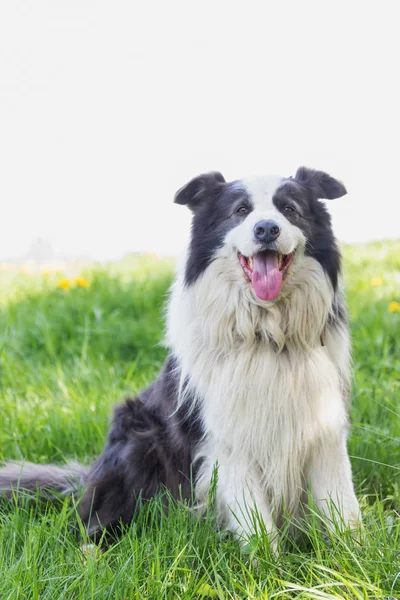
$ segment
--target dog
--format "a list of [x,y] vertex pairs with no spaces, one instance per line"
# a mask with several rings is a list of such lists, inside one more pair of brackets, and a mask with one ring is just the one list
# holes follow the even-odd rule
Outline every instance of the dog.
[[103,453],[89,469],[76,464],[61,466],[10,463],[0,470],[0,489],[8,496],[21,489],[70,494],[80,485],[86,489],[78,510],[91,536],[131,521],[142,500],[151,498],[166,488],[175,499],[194,500],[196,506],[205,506],[216,474],[215,501],[220,525],[245,541],[254,533],[254,511],[261,518],[274,545],[285,513],[297,515],[311,496],[317,508],[329,518],[333,502],[344,524],[354,530],[360,521],[360,511],[353,486],[347,446],[350,381],[350,340],[341,276],[341,257],[332,229],[330,216],[322,199],[336,199],[347,193],[342,183],[323,172],[301,167],[292,178],[269,176],[227,182],[219,171],[197,176],[175,194],[175,202],[192,210],[191,236],[187,252],[178,267],[168,302],[166,341],[170,352],[158,378],[141,394],[117,407]]

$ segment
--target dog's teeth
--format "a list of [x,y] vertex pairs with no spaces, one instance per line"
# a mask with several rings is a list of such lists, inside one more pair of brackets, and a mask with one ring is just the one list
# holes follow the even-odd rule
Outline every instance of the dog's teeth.
[[248,257],[248,264],[251,269],[253,268],[253,259],[250,255],[250,257]]

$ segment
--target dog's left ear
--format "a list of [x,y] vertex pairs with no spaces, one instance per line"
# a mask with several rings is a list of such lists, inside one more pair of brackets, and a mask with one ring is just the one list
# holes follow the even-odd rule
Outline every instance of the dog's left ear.
[[191,210],[195,210],[203,201],[219,192],[225,182],[223,175],[219,172],[210,172],[196,177],[180,189],[179,189],[175,195],[174,202],[181,205],[187,205]]
[[335,199],[341,197],[347,193],[345,186],[339,181],[324,172],[310,169],[306,167],[300,167],[297,171],[294,179],[303,185],[313,190],[317,197],[321,199]]

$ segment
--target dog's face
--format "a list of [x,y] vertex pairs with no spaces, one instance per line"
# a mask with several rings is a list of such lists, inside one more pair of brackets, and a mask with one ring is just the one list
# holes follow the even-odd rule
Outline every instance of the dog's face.
[[331,227],[330,217],[325,207],[318,199],[325,198],[338,198],[347,192],[342,184],[325,173],[304,168],[299,168],[294,178],[285,178],[270,176],[226,182],[220,173],[211,173],[197,177],[177,192],[175,199],[176,203],[188,205],[193,212],[192,235],[189,255],[186,266],[186,284],[193,284],[223,248],[225,256],[234,257],[237,265],[237,276],[251,288],[256,299],[263,301],[275,301],[279,296],[288,274],[299,256],[306,254],[317,260],[328,274],[335,289],[340,265],[340,259]]

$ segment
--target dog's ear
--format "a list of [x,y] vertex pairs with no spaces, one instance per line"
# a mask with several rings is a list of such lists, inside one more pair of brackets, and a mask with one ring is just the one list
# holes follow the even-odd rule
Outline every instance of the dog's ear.
[[199,206],[203,200],[218,193],[222,188],[225,182],[223,175],[219,172],[212,172],[200,175],[199,175],[176,192],[174,202],[181,205],[187,205],[191,210],[195,210],[197,206]]
[[335,199],[341,197],[347,193],[345,186],[339,181],[324,172],[310,169],[306,167],[300,167],[297,171],[294,179],[303,185],[311,189],[319,199]]

